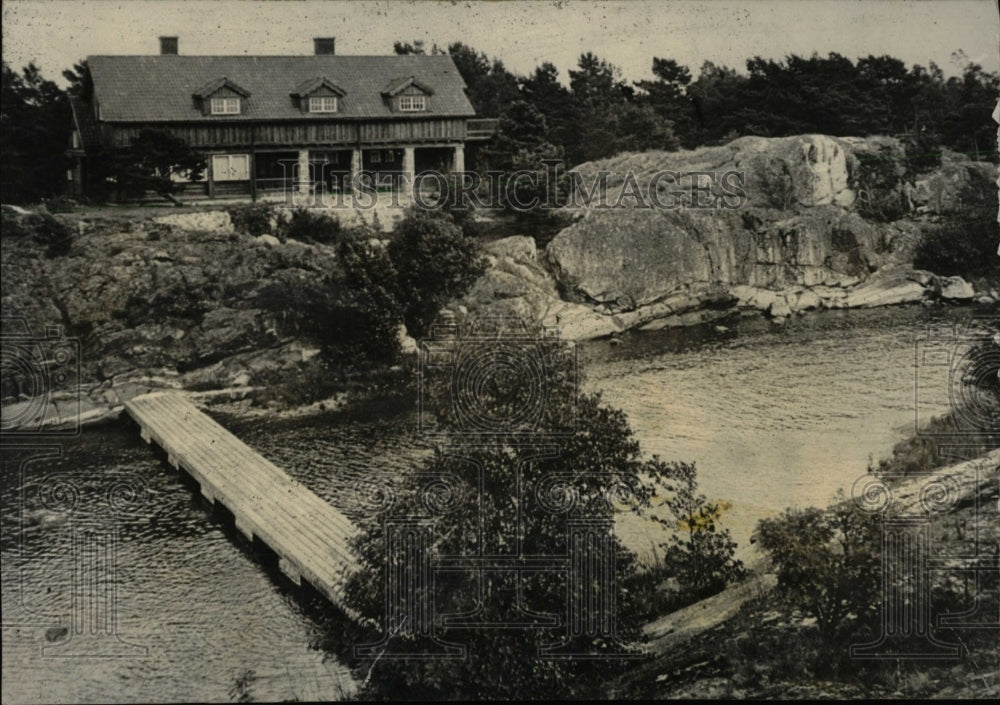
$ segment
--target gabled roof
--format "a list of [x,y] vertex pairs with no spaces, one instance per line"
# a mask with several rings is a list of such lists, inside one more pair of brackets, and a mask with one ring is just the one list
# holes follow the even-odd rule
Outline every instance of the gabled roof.
[[248,91],[226,77],[221,77],[209,82],[192,95],[202,99],[207,98],[219,90],[224,87],[228,88],[245,98],[251,96]]
[[[430,117],[474,117],[475,113],[465,94],[465,84],[449,55],[361,56],[317,55],[303,56],[204,56],[152,55],[148,56],[92,56],[87,59],[94,85],[94,98],[100,105],[102,120],[109,122],[217,122],[225,120],[330,120],[386,118],[415,119]],[[244,101],[242,115],[225,117],[204,115],[192,97],[222,77],[249,93]],[[344,98],[336,115],[303,113],[291,95],[318,77],[326,79],[343,93]],[[432,91],[434,96],[426,111],[419,113],[394,113],[383,93],[387,86],[393,89],[411,79],[424,90]]]
[[418,88],[428,95],[433,95],[434,91],[428,86],[420,82],[413,76],[396,79],[383,89],[383,94],[390,96],[394,96],[412,85]]
[[344,96],[346,92],[336,84],[326,77],[316,77],[301,84],[291,93],[294,97],[301,98],[307,97],[321,87],[325,87],[340,96]]

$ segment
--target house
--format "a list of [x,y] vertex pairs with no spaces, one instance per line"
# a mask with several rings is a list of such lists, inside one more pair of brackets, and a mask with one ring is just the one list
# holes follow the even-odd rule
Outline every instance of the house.
[[206,155],[208,167],[201,181],[186,184],[183,197],[257,196],[277,192],[317,193],[349,188],[353,175],[363,171],[396,184],[428,169],[465,170],[465,143],[489,138],[497,121],[477,121],[461,76],[449,55],[336,56],[332,38],[316,38],[313,56],[179,56],[177,37],[161,37],[160,56],[89,56],[90,84],[80,97],[72,101],[74,125],[70,153],[75,164],[69,173],[71,193],[86,194],[96,184],[98,170],[90,168],[97,152],[127,147],[142,129],[166,130]]

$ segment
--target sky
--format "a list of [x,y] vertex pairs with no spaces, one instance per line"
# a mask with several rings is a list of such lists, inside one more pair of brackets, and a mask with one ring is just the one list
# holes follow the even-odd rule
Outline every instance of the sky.
[[336,36],[338,54],[391,54],[394,40],[422,40],[444,46],[459,40],[502,61],[511,70],[525,75],[544,60],[555,63],[564,82],[582,52],[590,51],[620,67],[627,80],[650,78],[652,57],[673,58],[694,71],[706,60],[744,70],[746,59],[756,55],[779,60],[787,55],[837,52],[852,59],[888,53],[910,64],[936,62],[949,76],[958,73],[963,62],[951,56],[957,51],[991,71],[999,70],[1000,24],[996,0],[709,0],[705,1],[625,0],[592,3],[575,0],[478,1],[402,0],[3,0],[3,60],[16,69],[33,60],[47,77],[60,80],[61,71],[90,54],[157,54],[159,35],[179,35],[180,54],[309,54],[315,36]]

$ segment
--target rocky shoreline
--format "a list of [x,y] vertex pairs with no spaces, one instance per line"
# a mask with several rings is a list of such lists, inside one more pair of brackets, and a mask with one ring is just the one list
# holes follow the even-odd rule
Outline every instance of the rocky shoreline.
[[[467,316],[515,317],[540,323],[573,342],[615,336],[628,331],[699,325],[734,315],[763,315],[776,323],[813,311],[912,304],[994,306],[1000,303],[1000,284],[939,275],[913,267],[914,248],[923,230],[945,221],[961,209],[963,188],[995,178],[995,165],[949,159],[914,183],[901,182],[912,211],[892,223],[864,218],[857,174],[862,158],[906,158],[899,144],[888,138],[852,139],[805,135],[776,139],[750,137],[689,152],[628,154],[576,168],[579,173],[610,172],[612,188],[625,172],[645,176],[665,170],[681,172],[735,170],[745,176],[746,201],[740,209],[662,210],[626,202],[616,209],[580,204],[559,213],[566,226],[542,249],[526,234],[484,244],[488,269],[465,296],[444,308],[459,322]],[[68,252],[54,258],[29,237],[5,238],[2,267],[4,316],[18,316],[33,336],[57,326],[81,347],[76,373],[41,405],[24,388],[4,389],[4,429],[16,417],[39,427],[98,422],[114,415],[127,398],[151,389],[172,388],[225,395],[319,372],[318,345],[291,331],[288,321],[338,268],[335,247],[238,231],[228,211],[218,209],[187,213],[67,214],[56,218],[76,232]],[[399,334],[404,352],[413,355],[417,345],[402,329]]]
[[759,312],[779,324],[792,315],[827,309],[871,308],[903,304],[992,306],[1000,301],[1000,292],[994,289],[978,293],[961,277],[942,277],[903,263],[887,265],[865,278],[851,277],[834,278],[811,286],[793,285],[777,289],[742,284],[730,285],[719,282],[697,282],[686,284],[650,303],[620,312],[604,304],[567,301],[561,296],[559,283],[544,265],[545,251],[538,251],[530,237],[510,237],[486,245],[490,268],[469,294],[451,307],[454,315],[509,316],[535,320],[559,333],[566,340],[581,341],[614,336],[632,330],[653,330],[702,324],[744,312]]
[[[741,311],[759,311],[776,321],[811,310],[872,307],[911,303],[948,303],[994,305],[1000,302],[1000,281],[978,282],[979,290],[960,276],[940,276],[912,265],[923,234],[962,213],[969,188],[992,189],[996,166],[947,157],[935,171],[904,179],[906,155],[900,143],[890,138],[859,139],[804,135],[777,139],[746,137],[721,147],[708,147],[687,152],[627,154],[575,168],[586,179],[609,174],[607,189],[613,193],[627,175],[639,183],[656,183],[656,174],[738,174],[745,187],[745,201],[737,208],[726,207],[673,209],[653,208],[639,196],[618,199],[614,206],[587,202],[563,209],[561,215],[570,222],[541,250],[530,237],[509,237],[486,246],[490,269],[453,311],[458,315],[515,316],[538,321],[572,340],[600,338],[636,329],[647,330],[704,323]],[[863,164],[881,163],[896,171],[899,183],[883,196],[907,207],[895,220],[871,217]],[[703,195],[717,196],[717,182],[707,178]]]

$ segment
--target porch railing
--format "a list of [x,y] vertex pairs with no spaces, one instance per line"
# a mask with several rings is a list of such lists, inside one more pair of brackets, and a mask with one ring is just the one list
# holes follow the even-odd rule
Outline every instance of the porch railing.
[[499,119],[471,119],[466,121],[466,138],[469,140],[487,140],[493,137],[498,128]]

